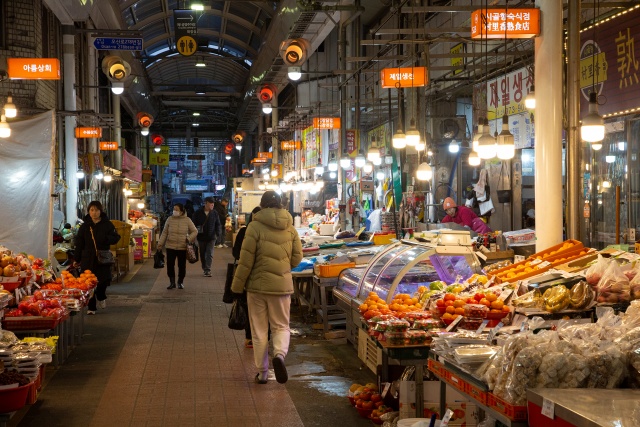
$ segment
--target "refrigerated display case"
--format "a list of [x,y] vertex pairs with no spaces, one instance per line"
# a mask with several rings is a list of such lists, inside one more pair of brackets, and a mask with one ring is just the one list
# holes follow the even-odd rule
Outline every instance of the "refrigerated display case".
[[374,257],[366,267],[342,270],[333,292],[336,303],[347,315],[347,338],[355,344],[358,329],[362,327],[358,308],[373,290],[379,297],[389,303],[393,300],[394,296],[400,293],[414,294],[420,285],[428,286],[431,282],[440,280],[450,284],[458,279],[465,280],[475,273],[481,273],[480,264],[471,246],[445,246],[404,240],[390,245]]

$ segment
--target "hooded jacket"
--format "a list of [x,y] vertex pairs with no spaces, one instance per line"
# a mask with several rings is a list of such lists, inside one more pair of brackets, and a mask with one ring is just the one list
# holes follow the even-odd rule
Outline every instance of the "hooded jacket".
[[196,239],[197,231],[196,227],[188,216],[186,214],[178,216],[170,216],[167,220],[159,240],[159,245],[174,250],[187,250],[187,238],[191,243]]
[[[75,241],[75,249],[76,261],[80,263],[82,270],[89,269],[93,271],[97,264],[96,246],[98,250],[109,250],[111,245],[115,244],[120,240],[120,236],[117,232],[114,225],[109,219],[105,212],[101,212],[101,219],[98,223],[94,223],[90,215],[86,215],[83,219],[84,222],[79,229]],[[91,232],[93,230],[93,239]],[[105,268],[110,269],[107,265]],[[94,244],[94,237],[95,239],[95,247]]]
[[294,293],[291,269],[299,264],[303,258],[301,241],[296,230],[293,226],[293,219],[286,209],[266,208],[254,214],[251,223],[247,226],[238,264],[231,287],[234,293],[252,292],[275,295],[287,295]]

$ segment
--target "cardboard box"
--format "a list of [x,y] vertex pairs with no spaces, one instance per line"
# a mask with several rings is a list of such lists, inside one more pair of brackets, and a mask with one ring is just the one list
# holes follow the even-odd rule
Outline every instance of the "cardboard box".
[[[474,427],[477,423],[478,412],[476,405],[468,400],[468,398],[447,384],[446,394],[447,398],[447,402],[446,406],[454,411],[454,415],[448,425],[455,426]],[[401,381],[399,392],[399,415],[400,419],[411,418],[416,418],[415,399],[415,381]],[[440,381],[424,381],[423,386],[423,396],[424,418],[430,418],[433,413],[439,413],[440,402]]]

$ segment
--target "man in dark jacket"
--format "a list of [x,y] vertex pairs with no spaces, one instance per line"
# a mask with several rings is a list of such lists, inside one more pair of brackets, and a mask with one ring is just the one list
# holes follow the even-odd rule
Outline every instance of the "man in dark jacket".
[[211,267],[215,242],[222,233],[222,225],[217,213],[214,209],[214,199],[208,196],[204,201],[204,206],[194,213],[193,218],[193,222],[198,230],[197,238],[199,246],[201,263],[203,271],[205,277],[211,277]]
[[224,242],[225,242],[225,234],[226,234],[224,229],[225,225],[228,215],[227,207],[229,202],[227,198],[224,198],[220,201],[215,203],[214,208],[217,213],[223,228],[223,229],[218,238],[216,242],[216,247],[221,248],[227,247]]

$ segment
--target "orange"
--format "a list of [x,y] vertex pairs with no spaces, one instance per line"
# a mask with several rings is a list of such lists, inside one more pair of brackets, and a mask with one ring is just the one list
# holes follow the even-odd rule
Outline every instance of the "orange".
[[466,304],[465,303],[464,301],[460,299],[456,299],[453,303],[453,306],[457,308],[462,307]]
[[455,308],[455,314],[464,315],[464,308],[458,307],[459,308]]
[[[448,306],[445,311],[448,313],[452,314],[456,312],[456,310],[454,306]],[[463,311],[464,313],[464,310]]]
[[485,297],[488,301],[492,302],[498,300],[497,295],[496,295],[492,293],[487,293]]

